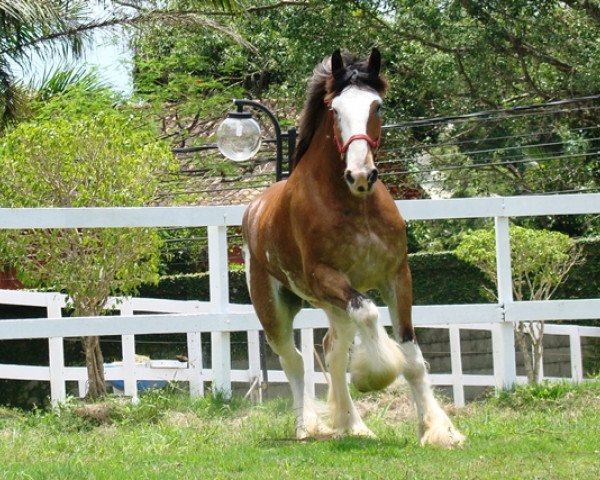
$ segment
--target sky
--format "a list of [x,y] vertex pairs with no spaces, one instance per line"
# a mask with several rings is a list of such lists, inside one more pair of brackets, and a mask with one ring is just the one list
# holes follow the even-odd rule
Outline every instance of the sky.
[[[66,64],[72,67],[82,67],[87,71],[96,70],[101,80],[113,89],[128,95],[132,91],[131,68],[131,53],[124,35],[117,30],[107,31],[99,31],[95,32],[81,59],[69,59],[59,58],[42,60],[39,55],[33,53],[30,68],[22,69],[15,65],[13,70],[16,77],[27,82],[39,83],[45,73]],[[102,16],[101,7],[97,7],[93,15]]]

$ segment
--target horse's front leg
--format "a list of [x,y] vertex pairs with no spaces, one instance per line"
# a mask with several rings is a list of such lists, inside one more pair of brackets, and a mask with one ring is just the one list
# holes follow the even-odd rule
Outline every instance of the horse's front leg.
[[396,343],[390,339],[384,329],[378,322],[378,311],[372,300],[351,287],[345,275],[325,265],[320,264],[309,270],[311,292],[318,299],[315,303],[325,309],[330,320],[330,329],[324,343],[329,372],[331,376],[331,386],[329,396],[329,402],[334,428],[338,433],[371,436],[371,432],[363,423],[351,400],[346,377],[350,347],[357,331],[360,335],[361,344],[353,349],[351,368],[353,383],[361,390],[370,390],[387,386],[400,374],[402,363],[402,355]]
[[346,312],[352,321],[358,326],[365,324],[373,324],[377,322],[378,316],[377,308],[371,299],[352,288],[348,279],[344,274],[324,264],[305,265],[305,273],[307,281],[313,296],[316,297],[318,305],[322,306],[326,309],[330,306],[334,306]]
[[303,357],[295,345],[293,335],[293,318],[302,307],[302,300],[268,274],[264,268],[253,260],[251,256],[247,254],[246,261],[247,274],[250,293],[255,310],[264,329],[269,344],[274,352],[279,356],[280,362],[288,380],[292,392],[295,421],[295,431],[297,439],[305,439],[311,437],[325,437],[333,434],[330,428],[321,421],[315,405],[305,386]]
[[372,431],[365,425],[350,396],[347,379],[347,370],[349,354],[349,348],[354,338],[357,329],[353,322],[349,320],[348,315],[338,310],[329,308],[327,312],[330,323],[330,327],[323,341],[325,355],[325,359],[331,382],[328,395],[328,403],[332,427],[337,435],[350,435],[374,437]]
[[460,446],[466,439],[454,426],[435,398],[430,382],[425,361],[416,340],[411,316],[412,302],[412,282],[410,270],[406,260],[401,267],[389,290],[382,290],[389,309],[395,334],[400,342],[400,347],[405,360],[403,374],[410,386],[416,406],[419,420],[419,437],[421,445],[432,444],[447,447]]

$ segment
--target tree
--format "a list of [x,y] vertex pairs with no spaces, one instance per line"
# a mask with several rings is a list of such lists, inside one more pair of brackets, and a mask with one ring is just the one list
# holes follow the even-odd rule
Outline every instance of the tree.
[[[38,1],[18,0],[0,0],[0,131],[5,128],[6,124],[16,119],[19,115],[19,109],[25,95],[24,88],[14,79],[12,67],[16,64],[27,69],[29,61],[30,46],[44,54],[44,48],[34,40],[41,37],[51,37],[59,31],[66,31],[70,29],[73,23],[78,23],[86,12],[85,2],[79,1],[47,0]],[[76,54],[80,53],[84,36],[72,34],[63,37],[53,44],[57,50],[64,53],[71,52]]]
[[[570,237],[562,233],[511,226],[510,230],[513,296],[517,301],[528,300],[549,300],[556,290],[565,279],[570,269],[581,260],[581,251]],[[496,282],[495,232],[491,230],[476,230],[464,235],[455,253],[458,258],[476,266],[493,281]],[[523,357],[529,383],[540,382],[541,363],[543,358],[543,343],[544,321],[537,322],[520,322],[514,325],[518,345]],[[531,343],[533,354],[529,351],[528,338]],[[496,297],[496,292],[487,290],[491,296]]]
[[[14,78],[13,71],[15,64],[27,71],[31,66],[31,53],[36,52],[44,59],[60,55],[67,60],[70,56],[79,57],[83,54],[85,44],[96,30],[117,27],[139,27],[162,23],[186,23],[193,26],[218,30],[251,48],[241,37],[210,17],[210,8],[216,9],[217,13],[232,12],[239,8],[240,0],[211,0],[165,1],[131,0],[127,1],[111,0],[0,0],[0,132],[9,123],[19,118],[21,105],[26,102],[28,88]],[[103,6],[105,15],[95,15],[94,6]]]
[[[40,107],[34,120],[21,123],[9,132],[0,144],[0,169],[3,173],[3,181],[0,187],[0,206],[5,207],[77,207],[144,206],[152,203],[157,192],[161,174],[178,168],[170,151],[165,145],[155,141],[155,133],[132,111],[120,111],[110,105],[111,95],[107,92],[91,101],[87,92],[76,88]],[[63,290],[68,294],[75,316],[101,315],[108,296],[112,294],[132,294],[140,283],[156,282],[159,257],[160,237],[154,229],[39,229],[11,232],[5,230],[0,238],[0,259],[16,268],[20,279],[27,286]],[[83,339],[89,382],[89,397],[96,397],[105,393],[102,354],[97,336]]]
[[[525,0],[496,1],[432,0],[314,0],[310,1],[273,1],[219,18],[219,23],[252,45],[253,50],[231,40],[217,30],[193,29],[184,21],[155,24],[155,29],[137,29],[134,78],[139,93],[152,99],[169,94],[169,105],[177,110],[181,136],[175,132],[174,139],[186,141],[202,100],[206,111],[222,113],[215,90],[224,106],[230,89],[244,86],[247,96],[265,99],[281,117],[293,121],[303,100],[307,77],[314,65],[337,47],[360,53],[376,45],[381,49],[391,87],[385,102],[386,122],[536,104],[566,98],[594,95],[600,92],[600,46],[596,40],[598,21],[592,2]],[[570,106],[513,118],[500,122],[466,122],[442,123],[386,132],[385,159],[398,164],[395,170],[414,171],[407,179],[414,184],[424,183],[422,154],[430,155],[431,169],[446,171],[438,181],[448,191],[464,196],[597,188],[600,183],[597,128],[600,117],[592,101],[565,115]],[[170,2],[183,15],[192,2]],[[196,134],[204,135],[209,128],[195,128]],[[186,102],[196,107],[185,112]]]

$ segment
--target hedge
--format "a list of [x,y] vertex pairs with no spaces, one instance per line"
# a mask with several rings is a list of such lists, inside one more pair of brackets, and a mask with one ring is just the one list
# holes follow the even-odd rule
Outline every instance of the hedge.
[[[419,253],[410,255],[409,260],[413,277],[414,304],[462,304],[485,303],[491,301],[485,292],[485,287],[494,289],[494,286],[479,269],[458,259],[451,251],[440,253]],[[568,299],[577,298],[597,298],[600,293],[600,238],[580,240],[585,257],[585,262],[574,267],[565,282],[557,291],[554,298]],[[195,274],[185,274],[162,277],[157,285],[145,285],[140,290],[140,296],[144,297],[189,300],[209,300],[209,274],[204,272]],[[250,300],[243,271],[233,271],[229,273],[230,291],[230,300],[234,303],[250,304]]]
[[[474,267],[459,260],[450,253],[438,253],[436,254],[416,254],[411,256],[410,262],[413,275],[413,284],[414,300],[415,304],[478,303],[488,301],[483,292],[483,285],[490,285],[482,273]],[[186,300],[209,300],[209,273],[199,273],[197,274],[185,274],[162,277],[157,285],[145,285],[140,290],[140,296],[144,297]],[[229,272],[230,292],[230,300],[234,303],[250,304],[244,271]]]

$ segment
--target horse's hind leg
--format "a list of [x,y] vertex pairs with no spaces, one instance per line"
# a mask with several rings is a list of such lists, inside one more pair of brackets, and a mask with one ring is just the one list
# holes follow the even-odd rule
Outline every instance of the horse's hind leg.
[[396,336],[400,343],[400,347],[406,362],[404,368],[403,374],[410,386],[416,405],[419,421],[419,436],[421,444],[433,444],[445,447],[452,447],[461,445],[465,438],[454,426],[435,398],[428,376],[426,364],[416,340],[411,318],[412,296],[412,283],[410,271],[406,261],[399,273],[391,290],[385,295]]
[[319,418],[311,398],[306,392],[304,378],[304,365],[302,357],[295,345],[293,335],[293,318],[302,307],[302,300],[285,287],[261,268],[254,267],[250,261],[249,282],[250,293],[254,307],[264,329],[269,345],[279,357],[281,365],[289,382],[292,391],[296,430],[296,435],[298,439],[331,435],[331,431]]

